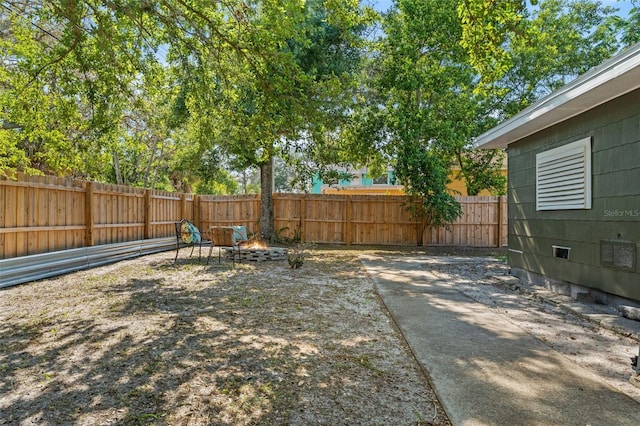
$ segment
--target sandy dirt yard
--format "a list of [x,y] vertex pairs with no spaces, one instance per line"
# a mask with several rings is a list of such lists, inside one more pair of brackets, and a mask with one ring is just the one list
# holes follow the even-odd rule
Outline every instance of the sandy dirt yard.
[[110,425],[119,424],[198,425],[315,425],[448,425],[448,421],[428,383],[383,306],[357,258],[362,250],[314,250],[301,269],[290,269],[286,261],[243,263],[233,268],[230,262],[206,264],[188,258],[189,249],[182,249],[177,265],[173,261],[174,251],[152,255],[42,281],[0,290],[0,425]]
[[508,274],[503,252],[493,250],[342,248],[315,248],[300,269],[290,269],[286,261],[239,264],[234,269],[229,261],[208,266],[188,257],[188,249],[183,249],[176,265],[173,261],[174,252],[161,253],[37,282],[0,290],[0,425],[399,425],[450,425],[441,406],[357,258],[361,254],[421,256],[425,268],[455,284],[457,289],[500,315],[616,388],[640,402],[640,390],[629,383],[631,373],[630,356],[638,354],[638,337],[611,332],[543,299],[529,288],[496,278]]

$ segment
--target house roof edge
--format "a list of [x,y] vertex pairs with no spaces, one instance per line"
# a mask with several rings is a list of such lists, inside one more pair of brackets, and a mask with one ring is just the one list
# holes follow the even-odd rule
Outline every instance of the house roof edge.
[[536,102],[515,115],[475,138],[473,144],[474,148],[505,148],[510,144],[527,136],[568,119],[613,99],[621,96],[640,87],[640,42],[621,52],[562,87]]

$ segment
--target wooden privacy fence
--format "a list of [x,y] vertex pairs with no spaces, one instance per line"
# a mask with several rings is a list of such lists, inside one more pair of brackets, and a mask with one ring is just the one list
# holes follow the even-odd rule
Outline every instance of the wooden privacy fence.
[[[203,230],[214,225],[245,225],[250,232],[258,232],[260,212],[260,195],[240,196],[201,196],[103,184],[59,178],[19,175],[17,180],[0,179],[0,258],[4,259],[75,248],[171,236],[175,235],[174,222],[187,217]],[[420,224],[411,218],[405,207],[408,198],[404,196],[273,194],[274,228],[279,237],[306,242],[369,245],[417,245]],[[462,206],[463,216],[448,230],[427,228],[422,239],[424,245],[482,246],[486,247],[506,245],[507,218],[505,197],[456,197]]]
[[[365,245],[418,245],[421,223],[412,218],[406,208],[408,197],[404,196],[372,195],[324,195],[274,194],[275,229],[283,236],[309,242]],[[424,245],[441,245],[491,247],[503,246],[507,244],[507,208],[506,197],[455,197],[461,204],[463,215],[447,230],[443,228],[427,228],[421,239]]]
[[33,176],[19,175],[17,180],[0,180],[0,258],[4,259],[22,256],[90,246],[170,236],[175,234],[174,222],[182,217],[193,217],[194,195],[182,194],[44,176]]

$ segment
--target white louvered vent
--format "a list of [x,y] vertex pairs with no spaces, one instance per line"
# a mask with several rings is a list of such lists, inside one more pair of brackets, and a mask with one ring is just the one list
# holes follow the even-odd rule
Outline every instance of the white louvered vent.
[[587,209],[591,209],[591,138],[589,137],[536,155],[536,210]]

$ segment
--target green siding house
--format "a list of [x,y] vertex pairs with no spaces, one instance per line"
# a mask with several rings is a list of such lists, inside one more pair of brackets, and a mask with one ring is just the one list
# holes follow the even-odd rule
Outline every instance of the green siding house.
[[509,258],[513,274],[525,280],[550,287],[576,297],[585,293],[604,303],[615,304],[619,302],[640,304],[640,150],[640,43],[619,54],[475,139],[476,148],[505,148],[508,154]]

